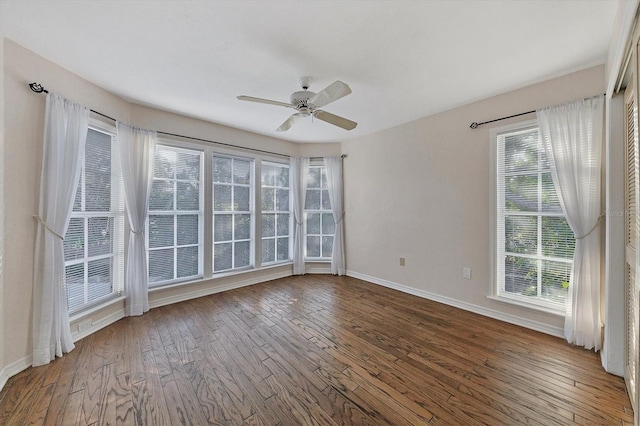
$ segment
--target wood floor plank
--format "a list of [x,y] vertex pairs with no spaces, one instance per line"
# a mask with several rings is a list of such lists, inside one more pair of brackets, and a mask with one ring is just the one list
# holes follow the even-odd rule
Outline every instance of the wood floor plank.
[[306,425],[563,425],[574,424],[607,425],[633,424],[633,415],[623,379],[603,372],[598,354],[570,345],[563,340],[348,277],[309,275],[279,279],[155,309],[142,316],[126,318],[77,342],[75,350],[47,366],[28,369],[11,378],[0,393],[0,424],[89,425],[266,425],[271,426]]

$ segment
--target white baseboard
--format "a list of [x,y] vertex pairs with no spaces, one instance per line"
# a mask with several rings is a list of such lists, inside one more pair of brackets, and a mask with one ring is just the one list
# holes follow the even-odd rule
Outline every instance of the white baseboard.
[[330,274],[332,273],[331,268],[330,266],[324,266],[320,267],[306,267],[305,272],[307,274]]
[[437,294],[400,284],[348,270],[346,275],[356,278],[423,298],[441,303],[478,314],[509,323],[554,336],[564,338],[564,331],[561,327],[556,327],[536,321],[509,314]]
[[4,367],[0,372],[0,390],[2,390],[9,378],[13,376],[30,367],[33,359],[31,354],[30,354]]
[[282,271],[273,273],[269,275],[261,275],[234,283],[226,284],[186,293],[157,299],[150,301],[150,308],[155,308],[167,305],[197,298],[221,292],[235,289],[268,281],[287,277],[292,275],[292,271],[288,269]]

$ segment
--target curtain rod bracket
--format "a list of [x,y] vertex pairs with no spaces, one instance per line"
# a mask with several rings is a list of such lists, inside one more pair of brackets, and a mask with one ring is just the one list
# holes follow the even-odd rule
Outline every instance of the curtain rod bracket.
[[36,82],[32,82],[34,83],[30,83],[29,86],[32,91],[36,93],[49,93],[49,91],[45,89],[42,85]]

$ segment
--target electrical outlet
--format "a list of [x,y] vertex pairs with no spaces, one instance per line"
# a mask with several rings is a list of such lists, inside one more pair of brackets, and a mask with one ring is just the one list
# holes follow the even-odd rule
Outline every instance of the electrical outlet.
[[462,275],[463,279],[467,279],[470,280],[471,278],[471,268],[465,267],[463,267]]
[[402,257],[400,259],[400,266],[405,266],[405,259],[406,258]]
[[90,328],[92,325],[92,321],[93,320],[89,319],[78,324],[78,332],[83,332]]

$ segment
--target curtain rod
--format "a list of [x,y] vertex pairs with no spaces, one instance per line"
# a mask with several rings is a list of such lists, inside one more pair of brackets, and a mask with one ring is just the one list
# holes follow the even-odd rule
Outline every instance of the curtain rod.
[[[535,110],[531,110],[533,111],[529,111],[521,113],[503,117],[478,123],[479,122],[472,122],[469,127],[472,129],[475,129],[482,125],[498,121],[500,121],[520,116],[529,114],[534,113],[537,111]],[[606,96],[606,93],[603,95]],[[590,99],[588,98],[583,98],[586,99]]]
[[[270,151],[253,148],[244,147],[232,144],[199,138],[181,135],[167,132],[158,131],[155,133],[192,140],[216,144],[224,146],[242,149],[250,151],[285,157],[290,158],[290,155]],[[28,84],[31,90],[36,93],[50,93],[40,84],[36,82]],[[116,119],[100,112],[90,109],[91,112],[113,121],[116,122]],[[311,159],[323,159],[323,157],[311,157]],[[342,154],[341,158],[346,158],[348,154]]]

